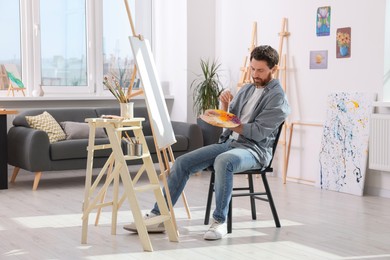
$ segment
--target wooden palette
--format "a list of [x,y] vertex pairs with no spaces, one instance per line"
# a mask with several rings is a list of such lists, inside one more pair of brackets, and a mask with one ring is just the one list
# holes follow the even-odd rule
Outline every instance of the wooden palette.
[[235,115],[222,110],[218,110],[216,109],[214,110],[207,110],[207,113],[200,115],[200,118],[206,122],[214,126],[226,128],[233,128],[239,126],[241,123],[238,117]]

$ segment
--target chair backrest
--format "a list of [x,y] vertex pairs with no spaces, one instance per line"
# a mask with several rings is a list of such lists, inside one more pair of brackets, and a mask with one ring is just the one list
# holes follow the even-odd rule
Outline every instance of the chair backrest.
[[279,138],[281,134],[283,128],[284,122],[284,120],[280,125],[278,131],[277,136],[276,134],[274,145],[273,143],[272,157],[270,162],[266,169],[272,169],[272,163],[274,156],[277,146],[278,142],[279,142]]

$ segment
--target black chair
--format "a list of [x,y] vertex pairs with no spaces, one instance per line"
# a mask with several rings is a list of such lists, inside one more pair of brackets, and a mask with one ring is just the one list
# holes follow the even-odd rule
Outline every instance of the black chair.
[[[228,233],[232,233],[232,198],[235,197],[249,196],[251,204],[252,219],[256,221],[256,210],[255,199],[265,201],[269,203],[273,216],[276,228],[280,228],[281,227],[279,219],[269,186],[266,175],[266,173],[273,172],[272,163],[284,122],[282,122],[277,133],[274,145],[273,144],[272,158],[267,168],[263,170],[249,170],[244,172],[234,173],[234,175],[241,175],[245,174],[248,178],[248,187],[233,187],[233,192],[232,197],[229,204],[229,209],[227,219],[227,225]],[[211,176],[210,180],[208,196],[205,216],[204,223],[205,225],[209,224],[210,213],[213,194],[214,190],[214,186],[215,174],[213,167],[209,167],[207,170],[211,171]],[[261,192],[255,192],[253,182],[253,175],[261,175],[264,186],[265,191]],[[244,192],[238,193],[234,191],[243,191],[243,189],[250,192]]]

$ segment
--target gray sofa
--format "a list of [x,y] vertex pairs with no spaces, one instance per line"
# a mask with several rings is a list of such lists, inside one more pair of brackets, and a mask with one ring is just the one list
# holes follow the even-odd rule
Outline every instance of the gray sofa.
[[[82,139],[66,140],[50,143],[47,133],[43,131],[31,128],[27,122],[25,116],[33,116],[41,114],[46,111],[54,117],[57,122],[71,121],[76,122],[85,122],[85,118],[95,118],[104,115],[119,115],[119,107],[115,108],[66,108],[44,109],[33,109],[22,112],[15,117],[13,124],[8,133],[8,164],[15,166],[11,179],[11,183],[14,182],[19,170],[22,169],[35,173],[35,177],[33,189],[37,188],[42,172],[49,171],[57,171],[79,169],[85,169],[87,160],[87,151],[88,139]],[[172,150],[176,158],[181,155],[203,146],[203,136],[200,127],[196,124],[172,121],[172,125],[177,142],[172,145]],[[154,162],[158,162],[157,156],[147,111],[146,107],[134,107],[134,117],[144,117],[143,130],[146,140]],[[110,149],[95,151],[93,167],[101,169],[112,150]],[[96,138],[95,144],[101,144],[108,143],[108,138]],[[143,160],[129,160],[127,164],[140,164]],[[125,154],[127,153],[127,146],[123,140],[122,147]]]

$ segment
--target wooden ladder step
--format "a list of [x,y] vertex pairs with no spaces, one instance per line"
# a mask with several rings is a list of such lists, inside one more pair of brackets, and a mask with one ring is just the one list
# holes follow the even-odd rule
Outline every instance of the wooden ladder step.
[[157,189],[161,189],[160,184],[145,184],[147,185],[138,186],[133,189],[137,192],[138,192],[153,191]]
[[146,219],[145,218],[144,222],[146,226],[157,224],[171,219],[171,216],[169,215],[160,215],[152,218]]
[[112,145],[110,144],[104,144],[100,145],[95,145],[91,147],[89,146],[87,146],[87,151],[101,150],[104,149],[111,149],[112,147]]
[[124,159],[126,160],[130,160],[139,159],[145,158],[150,156],[150,153],[147,153],[145,152],[140,156],[124,155]]
[[142,128],[139,126],[131,126],[129,127],[119,127],[114,130],[117,132],[128,131],[133,130],[137,130]]

